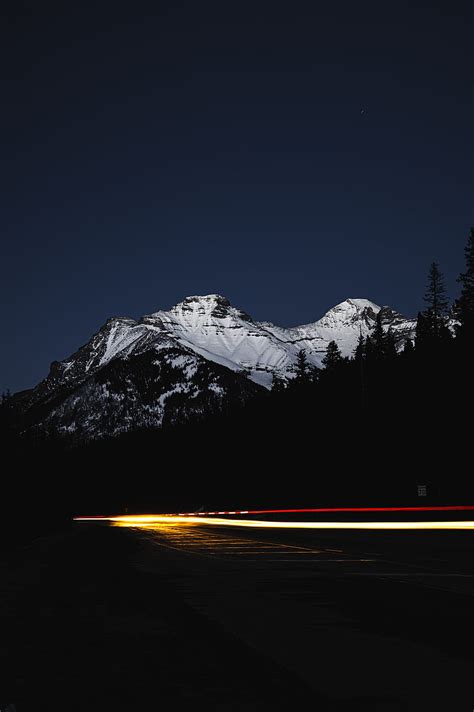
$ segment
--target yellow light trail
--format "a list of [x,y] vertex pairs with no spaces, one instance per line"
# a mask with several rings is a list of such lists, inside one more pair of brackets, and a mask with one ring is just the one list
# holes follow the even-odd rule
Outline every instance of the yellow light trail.
[[184,525],[195,524],[215,526],[280,529],[352,529],[375,530],[474,530],[474,521],[402,521],[386,522],[382,521],[376,522],[299,522],[233,519],[199,517],[187,516],[184,520],[181,516],[165,515],[120,515],[109,517],[77,517],[73,520],[82,522],[105,521],[124,526],[139,528],[151,528],[155,525],[164,524],[179,524]]

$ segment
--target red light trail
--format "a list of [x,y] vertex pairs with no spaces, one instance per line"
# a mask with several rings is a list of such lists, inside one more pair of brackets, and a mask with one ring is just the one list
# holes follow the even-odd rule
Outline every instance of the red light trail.
[[[465,511],[474,511],[474,505],[453,505],[451,506],[422,506],[400,507],[340,507],[336,508],[330,507],[308,508],[263,509],[257,510],[227,510],[203,512],[169,513],[163,513],[158,516],[187,517],[199,517],[245,515],[284,514],[336,513],[359,513],[382,512],[420,512]],[[86,517],[77,517],[73,519],[79,520],[86,519],[88,520],[109,518],[103,515],[94,515]]]

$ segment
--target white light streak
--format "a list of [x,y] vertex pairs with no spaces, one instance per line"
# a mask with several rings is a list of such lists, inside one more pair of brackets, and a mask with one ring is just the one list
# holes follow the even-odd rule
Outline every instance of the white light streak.
[[78,517],[74,520],[83,522],[106,521],[132,527],[146,527],[156,524],[179,524],[183,525],[196,524],[210,526],[256,528],[281,529],[310,529],[314,530],[323,529],[356,530],[474,530],[474,521],[465,520],[459,521],[389,521],[367,522],[359,521],[341,522],[335,521],[319,522],[277,521],[211,518],[200,516],[189,516],[184,519],[180,516],[168,515],[119,515],[110,517]]

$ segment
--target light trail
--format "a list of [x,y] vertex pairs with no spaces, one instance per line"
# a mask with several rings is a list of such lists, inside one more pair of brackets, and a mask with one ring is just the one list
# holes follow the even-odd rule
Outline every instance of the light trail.
[[[449,506],[420,506],[398,507],[343,507],[297,508],[275,509],[245,510],[197,512],[162,513],[154,515],[131,515],[129,516],[152,517],[200,517],[236,515],[282,514],[293,514],[297,513],[301,514],[316,513],[338,513],[401,512],[427,512],[474,511],[474,505],[451,505]],[[110,518],[103,516],[92,516],[90,517],[78,517],[74,518],[76,521],[97,519],[98,520],[105,520]]]
[[392,522],[388,521],[370,522],[296,522],[236,519],[225,519],[216,517],[194,516],[187,516],[184,521],[180,515],[120,515],[108,517],[75,517],[74,521],[84,522],[89,521],[105,521],[125,527],[140,528],[151,528],[155,525],[172,524],[195,524],[215,526],[279,529],[338,529],[389,530],[474,530],[474,521],[414,521],[406,522],[398,521]]
[[367,512],[423,512],[446,511],[474,511],[474,505],[453,505],[451,506],[420,506],[398,507],[343,507],[336,508],[332,507],[320,508],[297,508],[275,509],[247,510],[206,512],[173,513],[172,516],[188,517],[192,516],[229,515],[239,514],[244,515],[302,513],[341,513],[346,512],[350,513]]

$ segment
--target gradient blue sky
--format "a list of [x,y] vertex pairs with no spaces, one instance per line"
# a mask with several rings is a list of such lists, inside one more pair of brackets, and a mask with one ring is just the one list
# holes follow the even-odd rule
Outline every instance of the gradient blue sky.
[[463,266],[463,250],[472,221],[472,25],[469,2],[291,2],[176,2],[132,3],[127,11],[102,2],[55,10],[46,3],[17,2],[2,23],[3,106],[0,118],[3,144],[2,271],[0,388],[16,390],[32,386],[47,373],[50,362],[74,352],[111,314],[136,316],[170,306],[190,294],[221,293],[255,317],[286,325],[310,322],[347,297],[365,297],[412,315],[420,308],[430,261],[439,261],[452,298],[457,294],[456,278]]

